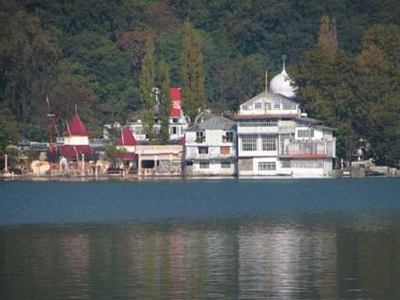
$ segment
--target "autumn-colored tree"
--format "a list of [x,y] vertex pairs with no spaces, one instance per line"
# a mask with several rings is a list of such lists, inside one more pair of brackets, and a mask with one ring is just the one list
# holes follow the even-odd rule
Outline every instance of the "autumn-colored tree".
[[129,56],[131,64],[131,71],[132,75],[136,75],[140,69],[140,65],[146,52],[146,41],[149,39],[155,40],[156,36],[154,32],[150,29],[137,28],[133,31],[125,31],[118,34],[117,37],[118,38],[117,45]]
[[355,105],[354,84],[356,79],[355,72],[355,64],[354,57],[348,53],[337,49],[335,22],[330,20],[329,16],[324,16],[321,20],[321,25],[318,37],[318,43],[316,48],[303,54],[298,63],[294,75],[298,89],[297,95],[304,109],[312,116],[323,120],[327,125],[337,129],[336,133],[338,150],[337,154],[341,157],[349,159],[356,140],[358,140],[358,136],[354,129],[354,117]]
[[167,63],[163,60],[161,60],[158,67],[158,72],[157,76],[158,80],[158,85],[160,88],[160,100],[159,115],[159,119],[161,123],[161,144],[169,144],[169,122],[171,106],[171,102],[170,91],[171,83],[169,73],[169,67]]
[[203,58],[201,47],[201,41],[199,33],[195,30],[190,22],[185,22],[184,27],[183,47],[181,59],[181,70],[182,92],[182,108],[188,117],[191,124],[194,124],[199,113],[204,110],[205,106],[204,91]]
[[154,59],[154,41],[149,37],[146,42],[146,53],[143,59],[140,77],[139,82],[140,94],[143,105],[143,111],[142,115],[144,126],[144,130],[151,143],[153,136],[154,116],[153,107],[156,103],[155,102],[154,85],[155,72],[154,67],[155,64]]
[[369,144],[369,154],[376,159],[379,164],[397,165],[400,158],[400,142],[399,138],[400,134],[400,32],[399,27],[393,25],[389,26],[379,25],[375,25],[365,33],[362,43],[362,51],[357,57],[357,94],[360,105],[356,118],[358,121],[358,129]]
[[332,61],[335,57],[338,51],[337,31],[336,26],[336,18],[331,18],[327,15],[324,15],[321,19],[321,24],[319,28],[318,41],[318,49],[321,55],[325,56],[325,59]]

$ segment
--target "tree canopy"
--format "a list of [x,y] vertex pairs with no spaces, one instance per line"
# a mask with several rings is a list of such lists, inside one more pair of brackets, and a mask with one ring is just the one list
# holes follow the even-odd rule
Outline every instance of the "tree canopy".
[[[237,110],[239,104],[263,90],[265,69],[269,71],[270,78],[280,71],[280,57],[285,53],[288,58],[288,71],[299,86],[299,99],[314,117],[321,118],[338,130],[340,143],[339,155],[349,155],[351,145],[362,139],[369,143],[370,155],[378,157],[381,162],[395,163],[398,131],[399,58],[398,33],[400,22],[400,12],[397,0],[374,1],[336,0],[287,1],[265,0],[236,1],[220,0],[203,1],[163,0],[76,0],[64,1],[42,0],[9,0],[0,2],[0,106],[8,110],[16,122],[19,135],[29,139],[43,139],[47,138],[46,104],[45,99],[48,94],[59,127],[64,128],[66,120],[71,119],[75,105],[93,136],[100,135],[102,123],[125,122],[134,112],[146,108],[140,81],[146,50],[146,41],[150,39],[154,42],[154,63],[163,60],[169,67],[169,75],[172,86],[182,87],[182,104],[193,118],[195,109],[208,107],[217,112]],[[378,134],[387,127],[384,131],[388,136]],[[192,110],[190,102],[196,102]]]

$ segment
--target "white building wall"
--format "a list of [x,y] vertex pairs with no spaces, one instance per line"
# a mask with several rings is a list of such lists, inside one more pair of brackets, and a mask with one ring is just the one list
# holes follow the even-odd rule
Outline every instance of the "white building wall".
[[[237,155],[236,144],[236,134],[233,130],[233,138],[232,142],[224,142],[222,137],[226,135],[226,130],[214,129],[216,130],[204,130],[204,142],[196,141],[196,131],[189,131],[185,133],[185,157],[186,161],[192,161],[193,165],[187,168],[191,171],[186,174],[192,176],[232,176],[236,174],[237,170],[237,166],[236,159]],[[225,151],[220,152],[223,147],[229,147],[229,153],[224,153]],[[207,153],[200,153],[199,148],[207,148]],[[222,166],[221,164],[225,164],[230,162],[230,167],[228,168]]]
[[210,161],[209,164],[209,168],[201,168],[200,166],[200,162],[195,162],[193,165],[193,171],[192,175],[195,176],[232,176],[236,174],[236,166],[235,162],[231,162],[230,167],[231,168],[222,168],[221,166],[221,162],[219,161]]
[[277,150],[275,151],[270,151],[262,150],[262,139],[260,135],[254,134],[257,138],[257,150],[255,151],[247,151],[243,150],[243,135],[239,135],[238,140],[238,156],[241,157],[266,157],[264,156],[272,157],[277,156],[279,147],[277,138]]
[[89,141],[88,136],[65,136],[64,139],[64,145],[89,145]]
[[[257,100],[251,101],[251,100],[244,103],[240,106],[239,115],[263,115],[267,114],[272,115],[279,115],[283,114],[288,115],[300,115],[301,111],[300,110],[300,106],[296,103],[290,100],[274,97],[272,98],[268,97],[267,103],[266,102],[265,95]],[[290,103],[293,104],[289,107],[284,104]]]

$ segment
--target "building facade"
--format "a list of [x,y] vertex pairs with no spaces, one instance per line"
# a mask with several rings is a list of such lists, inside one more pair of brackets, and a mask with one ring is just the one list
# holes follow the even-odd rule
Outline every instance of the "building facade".
[[188,129],[185,134],[185,174],[188,176],[233,176],[237,174],[237,149],[236,145],[237,141],[236,124],[232,121],[222,117],[210,115],[204,115],[204,120],[199,124]]
[[[181,88],[170,88],[171,106],[169,121],[169,133],[171,142],[176,144],[180,142],[184,135],[184,131],[188,128],[188,124],[183,112],[181,108]],[[136,120],[129,125],[130,129],[134,135],[136,140],[140,143],[144,143],[148,141],[147,137],[146,137],[143,124],[141,119],[137,118]],[[155,123],[153,127],[153,131],[155,135],[160,134],[161,124],[158,118],[158,104],[152,108],[155,114]]]
[[182,163],[183,145],[137,145],[135,152],[138,158],[138,176],[181,176],[182,172]]
[[295,89],[283,66],[282,72],[273,78],[270,85],[270,92],[266,91],[240,105],[240,109],[236,117],[238,140],[238,176],[281,176],[304,177],[328,177],[332,171],[335,154],[336,141],[333,135],[333,129],[324,126],[323,122],[312,118],[308,118],[306,114],[301,112],[300,106],[295,100]]

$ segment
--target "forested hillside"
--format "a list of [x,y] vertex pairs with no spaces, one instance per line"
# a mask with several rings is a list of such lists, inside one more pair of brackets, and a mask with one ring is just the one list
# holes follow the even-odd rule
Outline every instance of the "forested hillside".
[[265,69],[271,77],[280,71],[282,54],[286,54],[289,74],[296,80],[300,100],[311,116],[325,120],[328,125],[336,128],[339,141],[339,155],[344,156],[362,139],[368,146],[371,156],[377,157],[379,162],[394,164],[400,156],[399,130],[400,126],[400,7],[397,0],[330,0],[260,0],[238,1],[215,0],[169,1],[145,0],[0,0],[0,145],[23,138],[45,140],[47,133],[47,94],[60,129],[72,116],[76,107],[93,136],[99,136],[103,123],[117,121],[125,123],[133,113],[147,105],[140,88],[143,61],[146,54],[146,41],[152,40],[154,44],[154,68],[156,83],[159,70],[168,66],[171,86],[185,85],[185,53],[189,53],[184,38],[185,24],[195,30],[195,42],[200,47],[205,100],[206,106],[217,112],[224,110],[237,110],[239,104],[263,90]]

